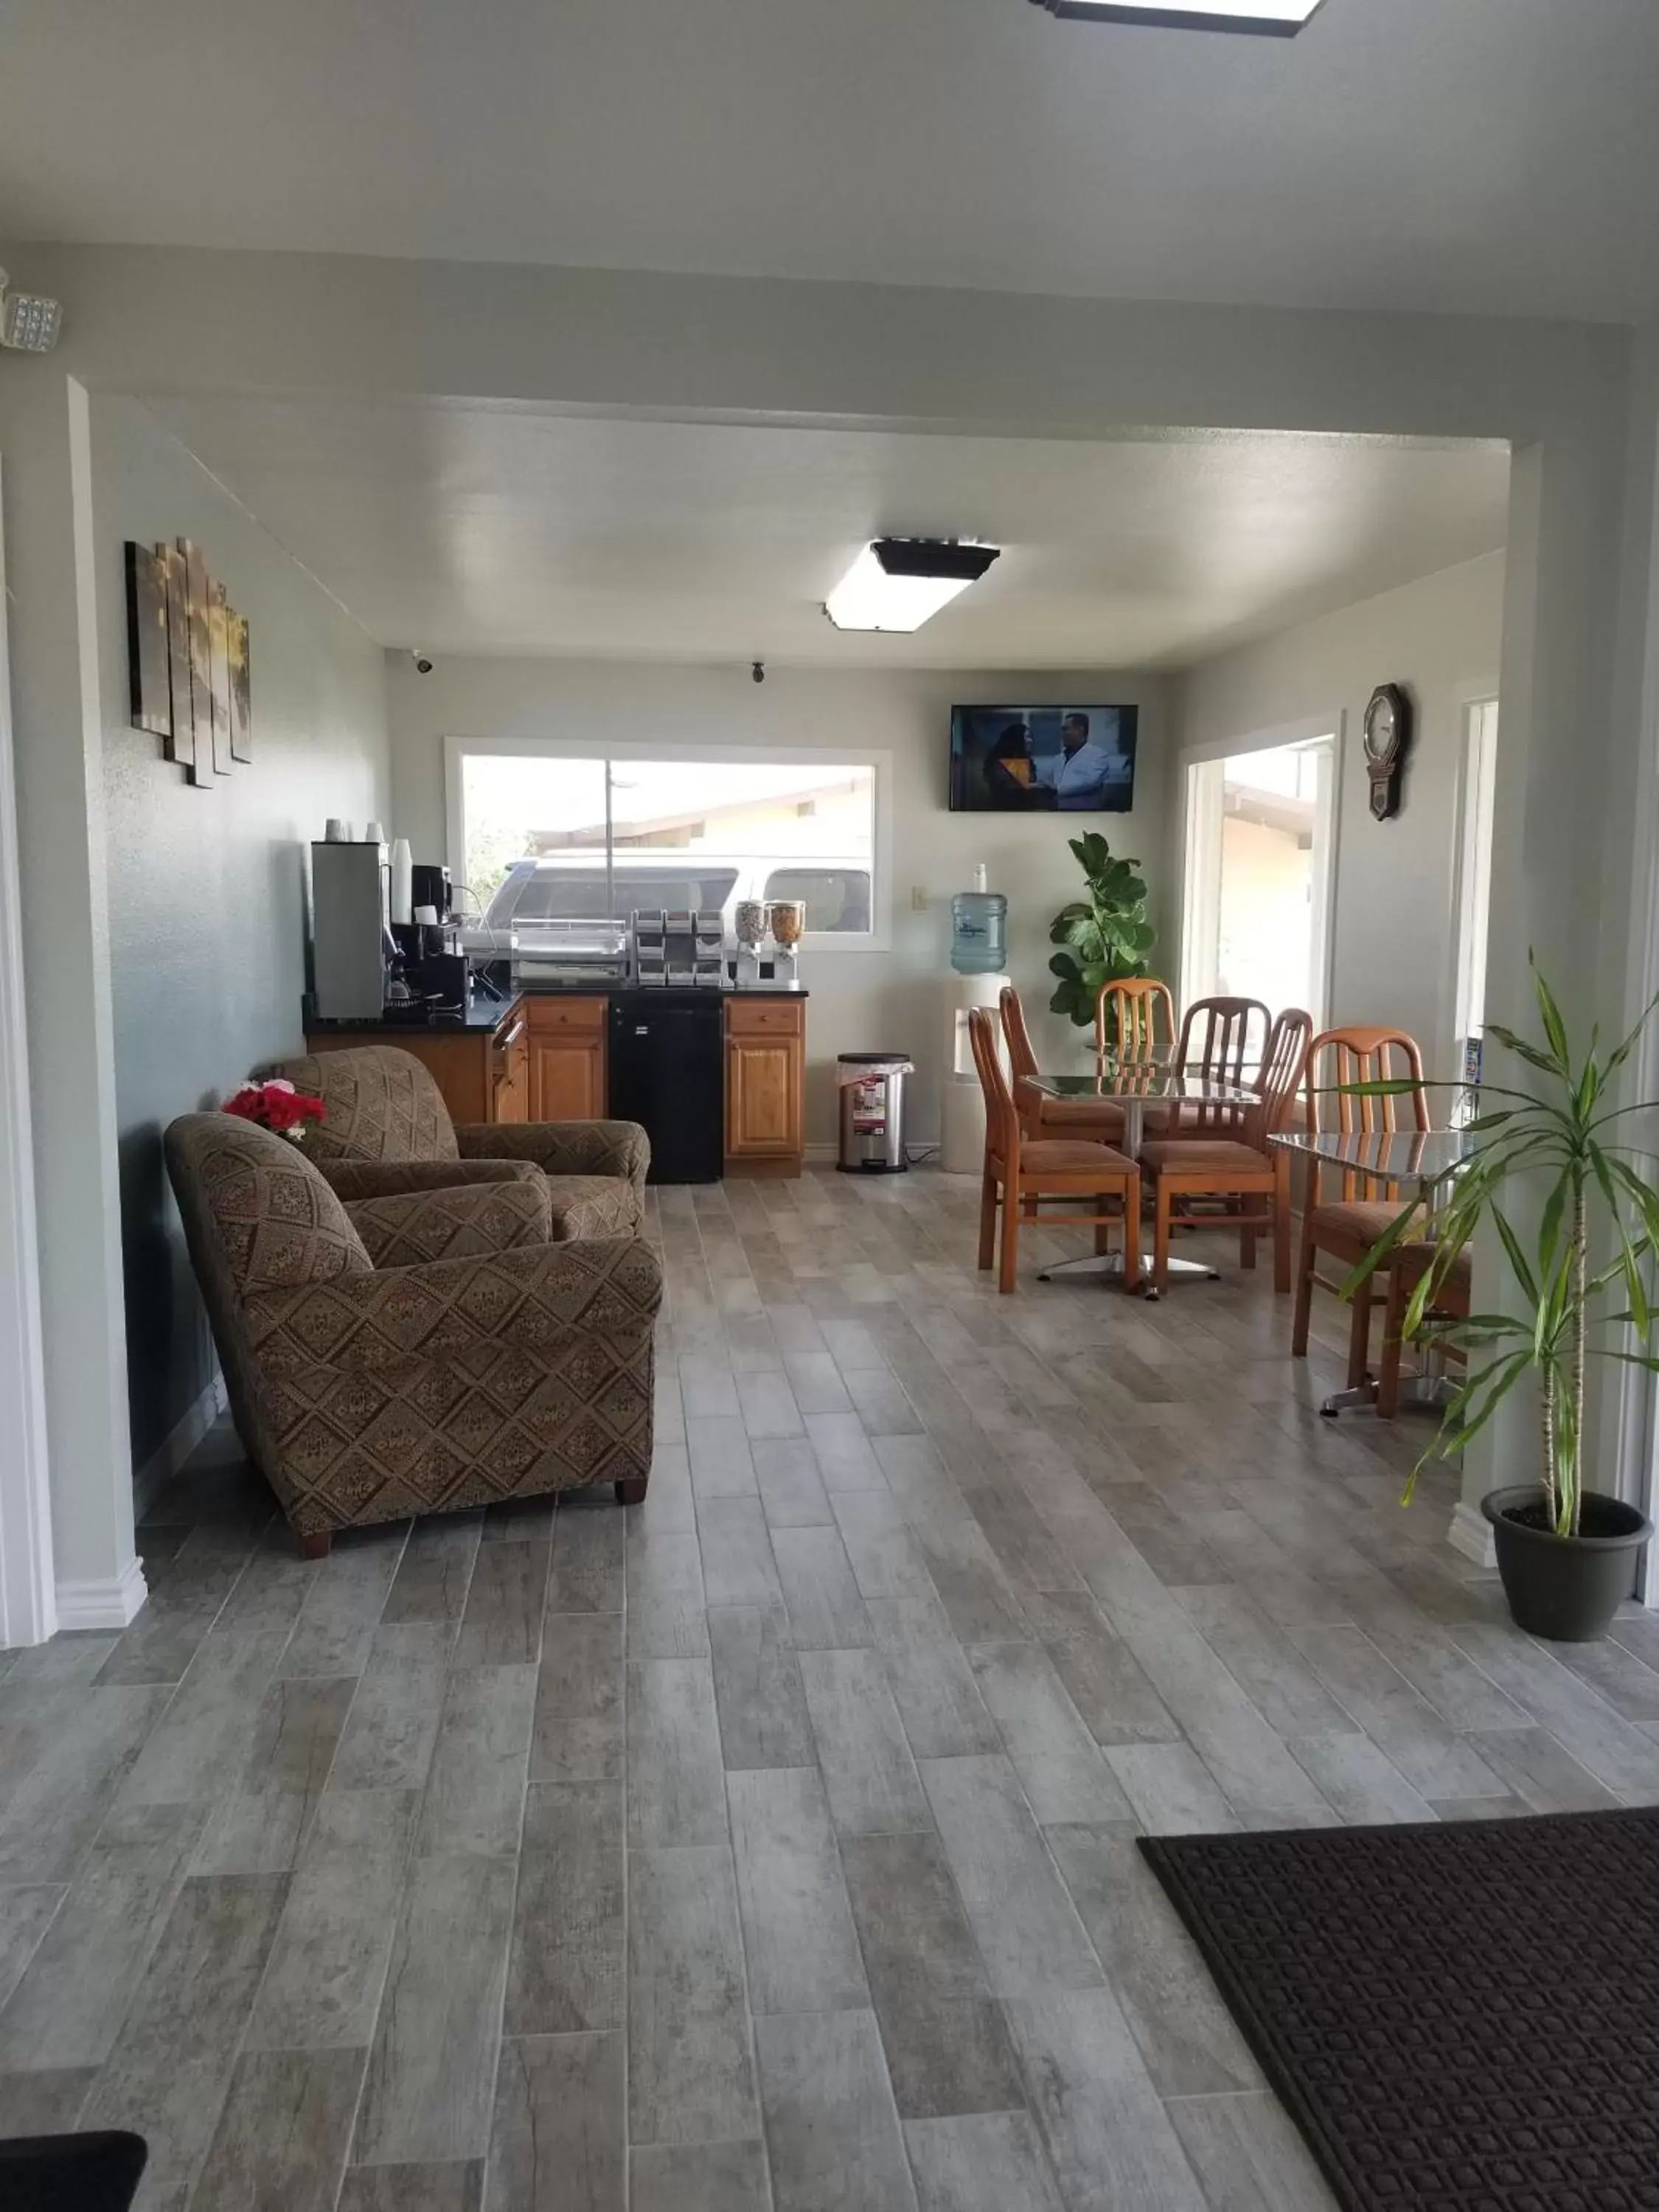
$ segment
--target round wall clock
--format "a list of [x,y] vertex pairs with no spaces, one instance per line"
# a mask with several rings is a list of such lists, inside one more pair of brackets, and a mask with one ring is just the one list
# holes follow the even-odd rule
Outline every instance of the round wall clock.
[[1364,712],[1363,741],[1370,786],[1370,811],[1379,822],[1395,816],[1400,810],[1401,778],[1412,733],[1412,708],[1408,698],[1401,688],[1392,684],[1377,687]]

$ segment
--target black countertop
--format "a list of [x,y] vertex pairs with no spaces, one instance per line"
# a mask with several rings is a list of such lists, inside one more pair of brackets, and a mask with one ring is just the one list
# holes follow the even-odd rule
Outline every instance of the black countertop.
[[[386,1041],[394,1041],[398,1033],[489,1034],[497,1030],[522,999],[545,996],[608,998],[624,991],[641,990],[653,996],[673,990],[678,997],[684,994],[674,987],[536,982],[508,988],[499,1000],[475,992],[464,1016],[453,1013],[421,1019],[380,1018],[325,1019],[314,1015],[307,1003],[304,1012],[304,1027],[308,1034],[372,1034]],[[764,983],[753,987],[728,986],[720,990],[698,988],[696,997],[726,1000],[774,998],[805,999],[810,994],[806,986]]]

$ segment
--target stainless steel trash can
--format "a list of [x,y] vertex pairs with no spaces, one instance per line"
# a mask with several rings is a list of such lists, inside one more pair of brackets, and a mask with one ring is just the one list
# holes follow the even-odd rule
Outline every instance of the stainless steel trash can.
[[907,1054],[890,1053],[842,1054],[836,1065],[839,1097],[839,1169],[852,1172],[898,1172],[907,1169],[905,1111],[907,1085],[915,1067]]

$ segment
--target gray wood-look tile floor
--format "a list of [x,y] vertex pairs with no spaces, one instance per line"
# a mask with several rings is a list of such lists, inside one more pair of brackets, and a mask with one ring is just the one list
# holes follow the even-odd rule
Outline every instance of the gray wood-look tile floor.
[[[1150,1305],[1080,1281],[998,1297],[975,1269],[972,1183],[925,1173],[664,1192],[652,1219],[669,1272],[657,1456],[647,1503],[625,1514],[605,1492],[351,1534],[325,1565],[304,1565],[225,1432],[159,1498],[142,1534],[153,1600],[130,1630],[0,1656],[0,2133],[124,2124],[151,2142],[143,2205],[183,2212],[1307,2212],[1330,2201],[1133,1844],[1136,1832],[1494,1815],[1659,1798],[1659,1622],[1630,1609],[1605,1647],[1548,1649],[1512,1630],[1494,1584],[1446,1549],[1447,1481],[1402,1513],[1400,1480],[1422,1429],[1317,1419],[1341,1320],[1305,1366],[1288,1358],[1289,1308],[1218,1242],[1224,1276]],[[1066,1240],[1030,1235],[1029,1267]]]

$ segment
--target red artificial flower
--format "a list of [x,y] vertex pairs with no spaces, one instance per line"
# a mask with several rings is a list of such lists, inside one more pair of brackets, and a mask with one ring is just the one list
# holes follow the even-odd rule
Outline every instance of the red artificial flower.
[[264,1127],[283,1133],[323,1118],[325,1110],[320,1099],[297,1092],[290,1083],[280,1079],[245,1085],[226,1102],[223,1110]]

